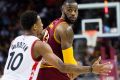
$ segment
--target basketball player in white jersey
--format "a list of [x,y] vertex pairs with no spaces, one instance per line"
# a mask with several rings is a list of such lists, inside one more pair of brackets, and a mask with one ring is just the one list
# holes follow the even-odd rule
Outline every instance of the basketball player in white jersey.
[[104,67],[110,63],[103,64],[99,64],[99,59],[91,66],[79,66],[67,64],[64,64],[61,59],[56,56],[53,52],[50,46],[46,43],[41,41],[38,37],[40,37],[40,35],[43,29],[43,25],[40,18],[37,14],[36,12],[32,11],[28,11],[24,13],[23,13],[20,20],[23,27],[25,33],[22,35],[15,38],[11,43],[11,45],[9,49],[8,57],[4,70],[4,74],[2,78],[2,80],[33,80],[34,74],[35,73],[38,62],[39,60],[40,62],[42,57],[52,65],[62,72],[69,73],[77,73],[75,74],[87,73],[91,72],[99,74],[101,73],[106,74],[112,69],[109,67]]

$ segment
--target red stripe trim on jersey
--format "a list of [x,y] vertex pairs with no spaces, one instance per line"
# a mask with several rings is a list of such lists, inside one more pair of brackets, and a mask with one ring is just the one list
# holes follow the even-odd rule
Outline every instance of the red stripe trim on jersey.
[[37,67],[38,63],[39,62],[35,62],[33,66],[32,65],[32,70],[29,80],[32,80]]
[[60,39],[59,41],[56,37],[56,30],[59,25],[64,22],[66,23],[64,19],[62,18],[58,18],[57,20],[53,21],[53,25],[52,23],[53,27],[53,30],[52,28],[53,32],[53,37],[56,43],[57,42],[59,45],[60,43]]
[[33,57],[34,51],[33,53],[33,48],[36,42],[40,40],[35,40],[32,45],[31,50],[31,55],[33,60],[36,61],[40,61],[42,57],[43,56],[41,56],[36,59]]

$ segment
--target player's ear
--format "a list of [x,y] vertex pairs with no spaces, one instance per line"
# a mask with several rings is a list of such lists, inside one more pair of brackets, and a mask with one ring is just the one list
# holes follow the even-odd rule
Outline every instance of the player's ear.
[[37,25],[35,23],[33,26],[33,30],[36,30],[37,29]]
[[64,12],[64,6],[62,4],[61,11],[63,15]]
[[60,10],[61,8],[61,12],[63,10],[63,6],[61,6]]
[[64,5],[61,6],[61,11],[65,10],[64,9]]

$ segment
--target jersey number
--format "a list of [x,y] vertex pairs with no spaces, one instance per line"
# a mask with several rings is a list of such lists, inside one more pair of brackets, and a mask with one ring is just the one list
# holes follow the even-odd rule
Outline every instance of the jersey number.
[[[23,59],[23,54],[21,53],[19,53],[15,56],[14,57],[15,52],[11,52],[10,55],[11,56],[8,64],[7,69],[11,68],[12,71],[13,69],[13,71],[19,68],[20,65]],[[14,64],[17,58],[19,58],[20,59],[16,65],[15,67]]]

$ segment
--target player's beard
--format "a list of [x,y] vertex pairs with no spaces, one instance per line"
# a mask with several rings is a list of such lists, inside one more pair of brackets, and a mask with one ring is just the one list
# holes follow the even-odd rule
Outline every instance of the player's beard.
[[65,21],[70,24],[73,24],[77,21],[73,21],[69,19],[65,13],[64,12],[65,17]]

